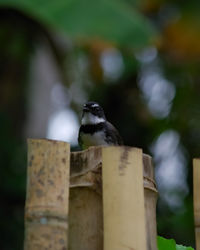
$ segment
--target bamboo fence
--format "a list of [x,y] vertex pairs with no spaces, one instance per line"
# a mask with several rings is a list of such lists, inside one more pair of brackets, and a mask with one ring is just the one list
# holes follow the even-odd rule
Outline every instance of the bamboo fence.
[[[157,192],[154,177],[153,165],[150,156],[142,154],[142,150],[136,148],[126,147],[92,147],[84,151],[70,153],[69,144],[62,142],[47,140],[30,139],[28,142],[28,156],[27,191],[25,219],[25,250],[42,249],[67,250],[132,250],[157,250],[156,238],[157,234],[156,227],[156,212]],[[70,184],[69,181],[69,167],[70,169]]]

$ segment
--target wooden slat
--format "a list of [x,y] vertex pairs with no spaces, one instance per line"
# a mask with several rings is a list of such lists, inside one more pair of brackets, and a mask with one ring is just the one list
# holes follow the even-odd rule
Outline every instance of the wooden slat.
[[196,245],[196,249],[199,250],[200,250],[200,159],[194,159],[193,162],[193,185],[194,203],[194,213],[195,229]]
[[143,173],[142,150],[128,147],[106,147],[102,149],[102,159],[103,181],[103,205],[104,227],[104,250],[147,250],[146,232],[146,228],[144,200]]

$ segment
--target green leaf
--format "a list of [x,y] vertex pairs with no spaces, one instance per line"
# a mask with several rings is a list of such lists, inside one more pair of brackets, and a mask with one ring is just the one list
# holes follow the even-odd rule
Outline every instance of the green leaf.
[[176,244],[174,240],[172,239],[168,240],[170,239],[166,239],[162,237],[158,236],[157,238],[158,250],[176,250]]
[[12,7],[19,10],[35,19],[50,29],[54,29],[64,33],[72,38],[79,39],[91,39],[100,38],[122,45],[138,48],[149,44],[152,38],[155,33],[154,29],[148,20],[124,1],[122,0],[70,0],[14,0],[0,0],[0,6],[8,7]]
[[176,250],[195,250],[191,247],[186,247],[182,245],[176,245]]
[[166,239],[162,237],[158,236],[157,238],[158,250],[195,250],[191,247],[187,247],[180,245],[176,245],[176,244],[175,240],[171,239]]

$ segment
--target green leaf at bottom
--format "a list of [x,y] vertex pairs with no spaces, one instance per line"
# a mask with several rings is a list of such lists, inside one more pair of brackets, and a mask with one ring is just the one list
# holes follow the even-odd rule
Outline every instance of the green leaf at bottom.
[[174,239],[166,239],[162,237],[158,236],[157,238],[158,250],[195,250],[191,247],[187,247],[180,245],[176,245],[176,243]]

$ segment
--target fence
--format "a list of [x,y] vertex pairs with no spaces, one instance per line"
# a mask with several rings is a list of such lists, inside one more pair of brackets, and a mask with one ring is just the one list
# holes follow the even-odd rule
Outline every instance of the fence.
[[126,147],[92,147],[84,151],[70,153],[70,145],[64,142],[41,139],[28,139],[28,146],[27,192],[25,214],[25,239],[24,244],[25,250],[48,249],[61,250],[128,250],[157,250],[157,245],[156,238],[157,234],[156,229],[156,208],[157,194],[151,157],[143,154],[141,149]]

